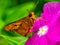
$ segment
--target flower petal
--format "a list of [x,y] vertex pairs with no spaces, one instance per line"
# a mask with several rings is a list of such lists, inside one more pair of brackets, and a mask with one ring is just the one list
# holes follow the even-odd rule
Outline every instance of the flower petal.
[[47,41],[45,36],[43,36],[39,38],[39,42],[38,45],[48,45]]
[[42,36],[44,37],[38,37],[40,36],[36,34],[38,33],[35,34],[26,41],[25,45],[47,45],[47,42],[46,37]]
[[37,45],[39,40],[39,38],[37,34],[35,34],[27,40],[25,44],[26,45]]
[[60,10],[60,2],[49,2],[45,4],[43,9],[43,13],[41,15],[42,18],[48,21],[45,22],[47,23],[51,23],[55,18],[56,20],[57,16],[56,18],[57,14]]
[[54,42],[60,41],[60,16],[56,21],[53,26],[52,25],[47,34],[48,38],[50,38],[50,40],[56,41]]

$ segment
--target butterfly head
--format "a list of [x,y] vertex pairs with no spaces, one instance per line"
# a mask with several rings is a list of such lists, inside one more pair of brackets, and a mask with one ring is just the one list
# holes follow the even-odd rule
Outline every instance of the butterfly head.
[[29,15],[30,18],[35,19],[36,18],[34,12],[30,12]]

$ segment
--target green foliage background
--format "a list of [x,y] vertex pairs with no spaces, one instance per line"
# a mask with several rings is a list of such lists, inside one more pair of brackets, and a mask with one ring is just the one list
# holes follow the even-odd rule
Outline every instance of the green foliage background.
[[[17,32],[8,32],[4,30],[4,26],[10,23],[25,17],[29,14],[28,13],[33,11],[33,13],[34,11],[36,16],[40,16],[41,11],[42,13],[42,8],[45,3],[53,1],[57,1],[55,0],[0,0],[0,45],[24,45],[24,44],[28,38],[29,37],[25,37],[21,35],[16,33]],[[58,1],[60,0],[56,0]],[[37,3],[38,1],[38,5]]]

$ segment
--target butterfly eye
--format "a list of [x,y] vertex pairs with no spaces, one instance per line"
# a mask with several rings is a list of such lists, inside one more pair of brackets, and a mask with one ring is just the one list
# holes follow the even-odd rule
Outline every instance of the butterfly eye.
[[33,16],[31,15],[33,14],[29,14],[29,17]]

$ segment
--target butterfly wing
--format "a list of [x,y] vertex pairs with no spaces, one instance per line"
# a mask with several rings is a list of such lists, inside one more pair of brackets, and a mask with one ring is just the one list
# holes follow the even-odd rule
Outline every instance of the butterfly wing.
[[10,31],[15,31],[24,36],[26,36],[29,32],[30,29],[33,25],[35,18],[34,13],[32,11],[31,14],[30,12],[28,16],[24,18],[19,20],[7,25],[6,27],[5,25],[5,30]]

